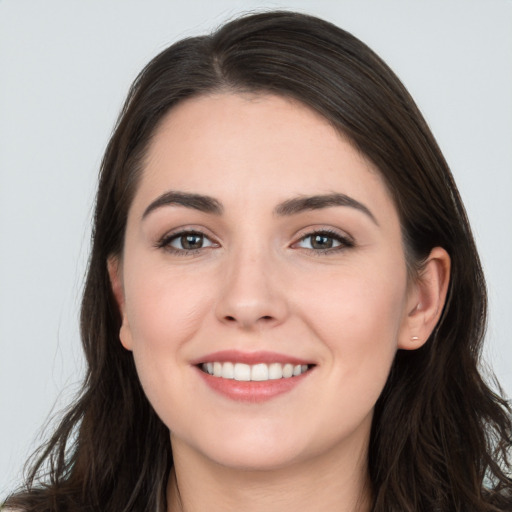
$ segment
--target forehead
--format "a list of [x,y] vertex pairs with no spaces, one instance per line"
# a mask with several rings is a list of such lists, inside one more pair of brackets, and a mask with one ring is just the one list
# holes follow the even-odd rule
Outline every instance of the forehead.
[[366,158],[323,117],[298,101],[274,95],[260,94],[232,94],[224,93],[193,98],[180,103],[165,116],[156,131],[147,152],[142,179],[136,199],[142,195],[147,200],[163,192],[165,188],[206,194],[220,198],[247,201],[263,197],[277,201],[296,195],[341,192],[362,200],[389,202],[390,197],[380,174]]

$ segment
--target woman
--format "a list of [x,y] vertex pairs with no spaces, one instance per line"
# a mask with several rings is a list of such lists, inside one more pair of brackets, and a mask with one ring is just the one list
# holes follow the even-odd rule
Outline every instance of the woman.
[[[373,52],[351,35],[322,20],[293,13],[272,12],[244,17],[223,26],[214,35],[183,40],[161,53],[141,73],[132,88],[104,158],[97,198],[92,252],[82,306],[81,328],[88,369],[83,391],[37,460],[26,490],[11,497],[6,506],[22,510],[194,511],[199,510],[280,510],[300,506],[305,510],[382,511],[484,511],[512,509],[509,455],[512,429],[507,402],[489,390],[477,370],[486,316],[485,284],[467,218],[449,169],[419,111],[399,80]],[[38,472],[50,468],[44,484],[38,484]]]

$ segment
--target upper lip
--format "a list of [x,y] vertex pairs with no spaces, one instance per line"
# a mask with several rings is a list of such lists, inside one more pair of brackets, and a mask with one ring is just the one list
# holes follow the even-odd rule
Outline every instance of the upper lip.
[[312,361],[280,353],[265,351],[245,352],[237,350],[222,350],[205,355],[191,361],[191,364],[196,365],[211,362],[223,362],[244,363],[249,365],[253,365],[261,363],[271,364],[272,363],[280,363],[282,364],[291,363],[295,365],[309,365],[314,364]]

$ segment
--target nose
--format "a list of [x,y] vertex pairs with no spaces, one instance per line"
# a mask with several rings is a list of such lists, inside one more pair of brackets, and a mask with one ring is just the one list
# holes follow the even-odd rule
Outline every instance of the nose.
[[226,271],[224,272],[218,300],[215,307],[215,313],[218,320],[225,324],[234,326],[246,330],[252,330],[279,325],[285,320],[288,314],[288,306],[285,294],[286,290],[278,276],[279,270],[269,254],[261,252],[257,254],[239,254],[226,263]]

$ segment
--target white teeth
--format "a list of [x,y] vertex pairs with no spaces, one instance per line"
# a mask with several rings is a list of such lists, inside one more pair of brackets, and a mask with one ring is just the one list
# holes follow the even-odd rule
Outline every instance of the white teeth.
[[281,364],[277,363],[273,363],[269,365],[268,370],[268,377],[269,379],[274,380],[279,379],[283,377],[283,369]]
[[218,362],[214,362],[213,365],[213,375],[217,377],[221,377],[222,375],[222,363]]
[[310,369],[308,365],[294,365],[290,363],[283,364],[277,363],[266,364],[262,363],[251,365],[242,363],[224,362],[208,362],[201,365],[203,371],[215,377],[221,377],[227,379],[233,379],[239,381],[258,381],[277,380],[283,378],[289,378],[301,375]]
[[234,379],[234,364],[230,362],[224,362],[222,366],[222,377],[228,379]]
[[269,370],[267,365],[265,364],[257,364],[251,367],[251,380],[254,381],[264,381],[269,380]]
[[283,378],[288,378],[292,377],[293,373],[293,365],[288,363],[283,366]]
[[251,379],[251,368],[249,365],[241,363],[236,363],[234,366],[234,380],[241,381],[250,381]]

